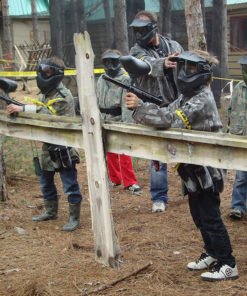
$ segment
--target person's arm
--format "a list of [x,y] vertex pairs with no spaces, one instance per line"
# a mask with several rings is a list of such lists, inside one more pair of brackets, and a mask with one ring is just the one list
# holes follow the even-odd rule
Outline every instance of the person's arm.
[[174,56],[179,54],[179,52],[175,52],[174,54],[169,53],[167,57],[161,58],[156,58],[148,55],[148,53],[143,49],[139,46],[136,46],[131,49],[130,54],[135,57],[144,61],[149,65],[151,70],[150,71],[148,75],[152,77],[163,77],[164,75],[164,71],[169,69],[173,69],[176,68],[176,62],[174,62],[170,61],[170,58]]
[[171,127],[171,126],[174,121],[176,116],[178,116],[174,113],[174,109],[177,103],[174,102],[167,107],[160,108],[160,107],[154,104],[150,103],[143,103],[143,101],[138,98],[135,94],[131,93],[127,93],[125,97],[126,103],[126,107],[131,109],[134,110],[133,115],[134,120],[138,123],[151,126],[154,126],[158,128],[167,128]]

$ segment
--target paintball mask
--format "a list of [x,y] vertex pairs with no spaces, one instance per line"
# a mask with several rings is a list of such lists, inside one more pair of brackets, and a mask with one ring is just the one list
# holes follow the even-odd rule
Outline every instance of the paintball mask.
[[247,85],[247,55],[244,55],[237,63],[241,65],[242,69],[242,71],[243,79],[246,85]]
[[64,69],[61,67],[48,60],[42,60],[38,66],[36,79],[38,88],[39,88],[42,94],[47,94],[58,86],[58,85],[62,80],[64,76]]
[[120,55],[117,54],[113,52],[109,52],[104,55],[103,54],[102,60],[104,67],[104,69],[107,75],[111,77],[115,77],[118,73],[121,67],[120,60],[119,62]]
[[149,20],[138,19],[134,19],[132,23],[128,26],[133,28],[136,39],[136,41],[140,46],[145,47],[149,44],[152,38],[153,38],[157,31],[157,24],[156,24]]
[[177,68],[177,81],[178,87],[181,93],[186,96],[190,95],[195,90],[208,82],[212,75],[212,68],[208,61],[200,57],[193,53],[189,52],[183,52],[177,56],[169,59],[178,63]]

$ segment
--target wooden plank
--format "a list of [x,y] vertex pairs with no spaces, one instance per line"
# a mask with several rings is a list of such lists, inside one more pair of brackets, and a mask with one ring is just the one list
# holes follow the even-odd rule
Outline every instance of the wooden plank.
[[76,119],[57,116],[50,116],[42,114],[19,113],[17,117],[7,116],[7,112],[0,110],[0,134],[30,140],[34,140],[51,143],[75,147],[79,148],[83,148],[82,130],[81,129],[82,125],[81,120],[79,121]]
[[74,42],[76,54],[77,83],[79,96],[80,108],[83,115],[83,121],[82,130],[83,128],[85,156],[86,160],[91,213],[93,230],[94,234],[96,260],[108,266],[114,267],[118,265],[118,258],[120,254],[120,248],[117,237],[115,232],[112,214],[107,171],[103,143],[103,138],[101,125],[100,112],[97,105],[97,101],[95,92],[93,68],[94,60],[94,54],[92,50],[89,34],[86,31],[85,34],[74,34]]
[[[134,124],[128,124],[112,122],[103,124],[106,151],[118,153],[124,153],[131,156],[150,159],[162,160],[169,163],[184,162],[207,165],[229,169],[247,170],[247,137],[241,136],[237,136],[224,133],[214,133],[184,130],[180,129],[157,130],[150,127]],[[60,144],[82,148],[84,148],[82,137],[82,122],[80,118],[73,118],[26,113],[19,113],[18,117],[9,117],[5,111],[0,111],[0,134],[27,139]]]

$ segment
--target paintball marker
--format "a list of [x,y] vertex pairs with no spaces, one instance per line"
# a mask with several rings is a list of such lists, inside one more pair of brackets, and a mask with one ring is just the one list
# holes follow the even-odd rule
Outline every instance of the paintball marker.
[[[122,56],[121,58],[120,56],[120,61],[123,66],[125,69],[129,74],[131,78],[140,76],[141,75],[145,75],[149,73],[150,71],[150,67],[147,63],[140,60],[132,56]],[[102,78],[120,87],[125,89],[129,92],[133,93],[144,102],[148,102],[153,103],[160,106],[164,102],[162,98],[160,97],[155,96],[140,89],[136,87],[131,85],[127,85],[117,80],[106,75],[103,75]]]
[[129,92],[131,92],[133,93],[144,102],[148,102],[153,103],[160,106],[163,102],[164,103],[161,97],[158,97],[144,91],[140,89],[130,85],[127,85],[117,80],[106,75],[103,75],[102,78],[120,87],[125,89]]
[[0,78],[0,89],[1,89],[6,93],[2,96],[3,95],[0,95],[0,99],[4,100],[8,105],[11,104],[20,105],[18,106],[22,106],[25,105],[21,103],[10,98],[8,94],[11,92],[17,91],[16,90],[18,85],[15,81],[5,78]]

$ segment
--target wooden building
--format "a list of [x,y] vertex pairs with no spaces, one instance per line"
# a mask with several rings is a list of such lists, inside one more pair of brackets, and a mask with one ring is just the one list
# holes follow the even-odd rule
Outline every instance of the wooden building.
[[[246,3],[239,3],[228,5],[228,40],[229,50],[228,54],[229,60],[229,67],[230,77],[238,79],[242,77],[240,65],[236,62],[245,54],[247,54],[247,1],[240,1]],[[239,1],[230,1],[233,2],[241,2]]]

